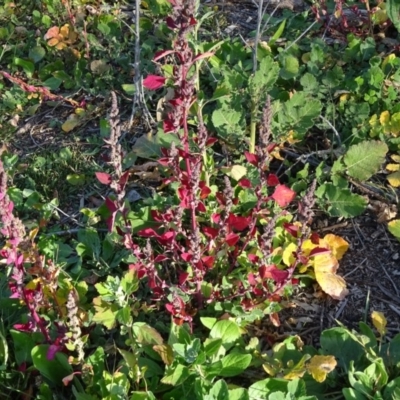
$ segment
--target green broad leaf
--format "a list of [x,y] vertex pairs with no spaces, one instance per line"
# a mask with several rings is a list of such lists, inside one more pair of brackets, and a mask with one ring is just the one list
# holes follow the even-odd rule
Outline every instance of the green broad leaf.
[[132,96],[133,96],[136,90],[135,89],[135,85],[133,84],[121,84],[122,88],[127,95]]
[[272,37],[268,42],[269,46],[272,46],[282,35],[286,25],[286,21],[287,21],[286,19],[282,21]]
[[80,229],[78,232],[78,240],[79,242],[76,248],[77,251],[80,256],[87,256],[92,257],[96,260],[98,260],[100,256],[101,250],[101,243],[98,234],[97,230],[93,228],[88,228],[84,229]]
[[163,345],[163,337],[159,334],[157,330],[146,324],[141,322],[138,322],[133,325],[133,332],[136,338],[137,342],[143,345]]
[[377,358],[374,362],[365,369],[364,372],[370,379],[373,383],[373,388],[381,391],[388,382],[389,377],[387,372],[385,366],[384,362],[382,358]]
[[123,290],[126,295],[129,295],[137,291],[139,283],[138,280],[136,273],[132,269],[125,274],[121,280],[121,286]]
[[252,357],[250,354],[242,354],[232,353],[234,354],[229,354],[221,359],[222,366],[222,370],[220,372],[220,376],[225,377],[232,377],[240,374],[250,365]]
[[235,134],[239,133],[240,129],[240,122],[244,114],[231,108],[227,104],[213,111],[212,118],[212,122],[214,126],[217,130],[219,135],[223,137],[228,137]]
[[312,73],[307,72],[301,77],[300,82],[305,92],[310,93],[314,93],[318,91],[319,87],[318,81],[317,80],[314,75],[310,74]]
[[31,61],[20,59],[22,58],[15,57],[14,60],[14,64],[21,67],[24,71],[28,78],[32,78],[35,68],[34,63]]
[[207,399],[218,400],[230,400],[229,394],[228,387],[227,383],[223,380],[218,380],[218,381],[214,383],[209,393],[205,398]]
[[248,390],[249,398],[251,400],[267,400],[269,395],[272,393],[280,391],[283,392],[287,392],[288,381],[284,379],[274,378],[268,378],[257,382],[251,385]]
[[366,397],[361,393],[351,388],[343,388],[342,390],[345,400],[368,400],[368,398]]
[[235,322],[228,320],[221,320],[216,322],[211,331],[209,337],[213,339],[217,338],[222,339],[223,345],[226,350],[229,350],[241,336],[241,333],[239,327]]
[[268,397],[268,400],[286,400],[287,398],[284,392],[280,391],[276,391],[278,392],[271,393]]
[[[31,353],[32,349],[35,347],[35,342],[38,338],[40,341],[40,334],[39,338],[34,336],[34,335],[19,331],[11,329],[10,331],[14,347],[14,354],[17,364],[20,365],[25,362],[30,363],[32,362]],[[38,336],[38,334],[35,335]]]
[[273,60],[273,58],[269,56],[265,56],[259,64],[258,69],[253,76],[249,79],[249,87],[253,97],[257,99],[261,94],[265,94],[270,91],[273,87],[278,78],[279,74],[279,64]]
[[35,367],[44,377],[48,379],[53,383],[57,385],[61,385],[63,378],[71,374],[73,370],[71,366],[68,362],[68,357],[63,353],[57,352],[52,360],[48,360],[47,356],[50,345],[46,345],[38,345],[33,348],[31,352],[32,360]]
[[274,124],[281,132],[283,131],[286,135],[288,130],[294,130],[297,135],[301,137],[305,135],[308,130],[314,125],[314,120],[319,117],[322,107],[321,101],[307,97],[304,92],[298,92],[293,95],[291,99],[280,105],[280,108],[274,110]]
[[231,92],[230,89],[225,86],[221,85],[223,86],[218,86],[215,90],[211,99],[212,100],[216,100],[225,97],[229,96]]
[[86,180],[86,176],[83,174],[71,174],[67,175],[66,179],[68,183],[74,186],[80,186],[84,185]]
[[359,321],[359,327],[360,333],[364,335],[370,343],[366,344],[370,347],[375,348],[377,345],[377,340],[374,333],[370,327],[368,325],[361,321],[360,323]]
[[353,360],[356,366],[359,361],[365,355],[365,349],[356,341],[352,337],[350,333],[346,328],[339,327],[337,328],[333,328],[323,331],[320,338],[321,348],[325,354],[334,356],[338,362],[338,366],[342,368],[347,373],[350,364]]
[[174,134],[167,134],[161,131],[154,135],[151,132],[145,135],[140,136],[136,141],[132,148],[132,153],[139,157],[144,158],[155,158],[161,156],[161,148],[170,148],[173,141],[178,147],[180,143],[180,139]]
[[386,399],[400,400],[400,377],[397,377],[388,383],[385,388],[383,392],[383,398]]
[[223,167],[222,166],[221,171],[230,177],[238,181],[245,176],[246,176],[247,172],[247,168],[243,166],[239,165],[234,165],[232,166],[227,167]]
[[348,174],[352,177],[360,181],[365,181],[378,172],[382,164],[385,160],[386,153],[388,152],[388,147],[385,143],[378,141],[364,141],[356,145],[351,146],[343,158],[343,160],[346,166]]
[[354,217],[360,215],[364,212],[367,205],[367,200],[362,196],[355,194],[351,193],[350,189],[346,189],[338,188],[332,184],[328,183],[321,186],[320,189],[324,189],[324,198],[326,202],[327,207],[327,211],[331,216],[338,217],[346,217],[344,218]]
[[136,392],[132,392],[132,396],[131,396],[130,400],[156,400],[156,398],[153,393],[148,391],[144,392],[140,392],[134,391]]
[[29,50],[29,57],[34,63],[38,63],[40,61],[44,58],[46,53],[45,49],[41,46],[35,46]]
[[7,368],[8,356],[8,345],[6,340],[2,333],[0,331],[0,371],[4,370]]
[[131,352],[122,349],[118,349],[119,353],[121,354],[124,359],[125,363],[129,366],[130,370],[133,371],[137,372],[138,367],[138,363],[137,356]]
[[247,389],[241,388],[237,388],[229,390],[229,395],[228,399],[231,400],[249,400],[249,395]]
[[63,82],[62,79],[59,79],[55,77],[50,77],[43,82],[43,85],[51,90],[57,90]]
[[297,76],[299,72],[299,63],[298,59],[294,56],[286,53],[281,53],[280,59],[281,61],[282,67],[280,71],[280,75],[283,79],[288,80],[293,78]]
[[119,309],[118,305],[114,303],[112,304],[106,302],[100,297],[95,297],[93,301],[94,308],[96,312],[92,319],[93,322],[99,323],[104,325],[107,329],[111,329],[115,326],[117,313]]
[[217,354],[220,349],[222,345],[222,339],[218,338],[214,339],[206,339],[204,343],[204,350],[207,356],[207,357],[212,357],[216,354]]
[[388,16],[399,33],[400,31],[400,1],[398,0],[386,0],[385,5],[386,3],[386,11]]
[[164,377],[161,380],[162,383],[171,385],[175,386],[181,384],[190,376],[190,372],[188,368],[187,367],[180,364],[176,365],[174,364],[166,373]]
[[92,369],[94,382],[100,382],[102,378],[105,367],[105,353],[103,347],[97,347],[93,354],[92,354],[87,358],[86,362]]

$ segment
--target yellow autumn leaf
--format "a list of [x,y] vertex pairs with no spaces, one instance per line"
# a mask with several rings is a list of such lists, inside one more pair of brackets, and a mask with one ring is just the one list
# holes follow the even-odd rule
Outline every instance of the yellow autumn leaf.
[[337,300],[342,300],[348,293],[345,280],[340,276],[339,277],[336,273],[338,266],[338,262],[336,258],[331,254],[323,254],[314,256],[314,261],[313,263],[314,267],[315,277],[322,290],[333,298]]
[[173,363],[174,359],[174,354],[172,348],[169,344],[164,344],[160,345],[155,345],[153,346],[153,350],[157,352],[160,356],[163,361],[166,365],[170,365]]
[[389,124],[390,122],[390,115],[389,111],[383,111],[380,116],[379,122],[380,120],[381,125],[385,126]]
[[399,163],[400,163],[400,155],[394,154],[392,156],[391,154],[391,159],[396,162]]
[[400,171],[396,171],[398,172],[394,172],[387,176],[387,180],[388,180],[391,186],[396,187],[400,187]]
[[297,364],[288,372],[284,375],[284,379],[292,380],[295,379],[302,378],[304,374],[307,370],[307,368],[305,364],[311,357],[311,355],[307,354],[305,354]]
[[282,255],[282,259],[284,264],[289,267],[295,260],[293,253],[294,252],[297,250],[297,245],[294,243],[290,243],[284,250]]
[[388,164],[386,167],[387,170],[390,171],[398,171],[400,167],[400,164]]
[[51,39],[46,43],[51,47],[53,47],[60,43],[59,39],[57,38],[53,38]]
[[75,114],[71,114],[62,126],[62,130],[67,133],[74,129],[76,127],[81,123],[81,119]]
[[301,248],[305,256],[308,256],[313,249],[319,246],[315,244],[310,240],[312,239],[306,239],[302,244]]
[[386,329],[387,321],[383,313],[377,311],[373,311],[371,314],[371,319],[374,326],[382,337],[383,336],[385,335],[387,331]]
[[346,252],[348,250],[349,246],[348,242],[341,237],[333,234],[327,234],[323,239],[323,241],[327,244],[333,255],[337,260],[340,260]]
[[394,61],[396,59],[396,55],[392,53],[393,54],[391,54],[384,58],[384,59],[381,66],[382,70],[384,70],[387,64],[390,62]]
[[337,364],[337,362],[334,356],[330,356],[315,355],[311,359],[307,366],[308,371],[317,382],[324,382],[326,378],[327,374],[334,370]]

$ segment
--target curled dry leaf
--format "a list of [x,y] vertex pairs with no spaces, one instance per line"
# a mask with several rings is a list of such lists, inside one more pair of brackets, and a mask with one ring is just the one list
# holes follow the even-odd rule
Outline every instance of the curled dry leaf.
[[311,359],[307,366],[309,372],[317,382],[324,382],[326,378],[327,374],[334,370],[337,364],[337,362],[334,356],[330,356],[315,355]]

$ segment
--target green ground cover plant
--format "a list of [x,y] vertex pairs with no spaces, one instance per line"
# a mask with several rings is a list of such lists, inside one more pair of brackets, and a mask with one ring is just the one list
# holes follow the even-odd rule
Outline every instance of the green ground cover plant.
[[[298,288],[314,283],[335,300],[343,300],[348,293],[345,280],[336,272],[349,244],[340,236],[315,232],[310,227],[317,207],[331,216],[350,218],[361,214],[368,205],[364,196],[353,191],[351,184],[374,186],[386,179],[394,192],[398,181],[398,56],[377,39],[383,35],[397,35],[396,4],[393,0],[372,5],[367,2],[361,14],[358,2],[314,2],[308,11],[259,14],[253,48],[237,39],[222,39],[210,33],[210,21],[218,21],[218,14],[200,9],[197,1],[183,0],[136,2],[135,20],[121,13],[122,5],[48,0],[20,6],[8,1],[0,9],[0,37],[6,42],[0,55],[1,136],[4,141],[0,162],[0,385],[4,396],[43,399],[215,399],[226,400],[335,399],[399,399],[400,335],[385,339],[385,316],[376,312],[370,316],[378,335],[363,321],[357,333],[342,326],[321,332],[320,347],[305,346],[300,337],[292,336],[267,348],[248,333],[251,325],[267,317],[276,328],[280,325],[279,313]],[[100,117],[99,136],[83,138],[94,149],[86,152],[66,146],[53,152],[16,157],[7,148],[19,120],[62,105],[67,109],[51,122],[60,135],[84,134],[90,122]],[[151,132],[138,137],[129,149],[125,147],[120,110],[125,102],[133,102],[132,118],[140,115],[154,121]],[[130,178],[147,163],[157,166],[158,187],[132,201],[128,195]],[[80,207],[80,216],[61,223],[66,208],[83,193],[101,198],[94,206]],[[339,36],[343,42],[329,44],[317,37],[321,29]],[[399,219],[389,222],[389,231],[400,239]],[[361,19],[354,27],[345,9]],[[109,110],[103,99],[111,97]]]

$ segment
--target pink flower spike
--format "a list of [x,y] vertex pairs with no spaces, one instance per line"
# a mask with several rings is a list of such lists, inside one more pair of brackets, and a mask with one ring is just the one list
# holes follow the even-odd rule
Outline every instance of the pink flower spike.
[[164,86],[166,79],[165,77],[154,75],[148,75],[143,81],[143,86],[150,90],[156,90]]

